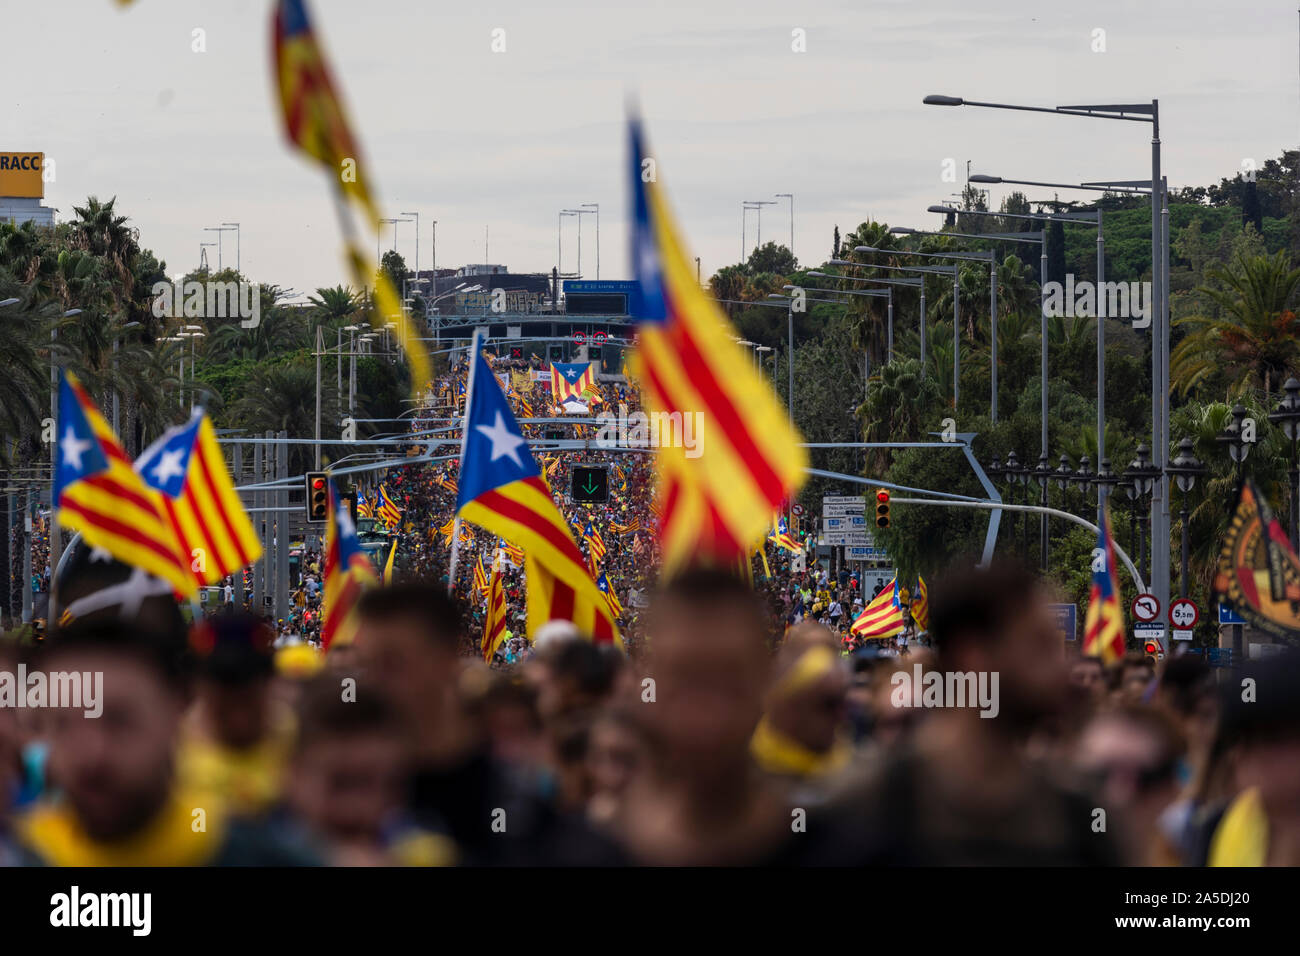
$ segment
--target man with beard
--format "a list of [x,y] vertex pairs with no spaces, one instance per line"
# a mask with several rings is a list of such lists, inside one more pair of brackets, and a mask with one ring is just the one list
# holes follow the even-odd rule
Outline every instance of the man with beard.
[[868,777],[849,789],[836,805],[859,819],[861,863],[875,865],[1098,865],[1116,862],[1109,836],[1094,830],[1093,802],[1059,784],[1025,753],[1025,742],[1066,698],[1067,670],[1045,592],[1032,574],[1012,564],[957,571],[933,589],[930,624],[940,673],[973,675],[997,691],[992,709],[967,700],[963,707],[946,698],[943,706],[924,709],[920,725]]

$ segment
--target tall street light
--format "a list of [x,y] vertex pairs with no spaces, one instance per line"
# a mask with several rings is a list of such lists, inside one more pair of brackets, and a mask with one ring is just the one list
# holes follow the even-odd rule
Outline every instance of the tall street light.
[[564,214],[572,215],[576,217],[578,226],[577,235],[577,273],[580,277],[582,273],[581,264],[581,225],[582,221],[581,216],[585,214],[593,214],[594,210],[582,208],[572,209],[563,210]]
[[[875,294],[879,295],[888,292],[887,311],[887,361],[894,361],[894,307],[892,287],[899,286],[917,288],[920,292],[922,313],[920,327],[923,336],[925,328],[924,317],[925,294],[923,278],[907,279],[888,279],[869,277],[845,276],[837,276],[818,271],[811,271],[806,274],[812,277],[832,279],[891,286],[889,290],[877,290]],[[841,260],[832,260],[832,263],[865,267],[865,265]],[[849,290],[827,290],[841,293],[852,294]],[[922,349],[922,363],[924,360],[924,343]],[[924,378],[924,365],[922,364],[922,378]]]
[[238,222],[224,222],[220,225],[227,227],[231,227],[236,231],[237,251],[237,262],[236,271],[242,276],[241,248],[242,244],[241,237],[241,224]]
[[589,211],[594,212],[595,216],[596,232],[596,279],[599,280],[600,276],[600,240],[599,217],[599,203],[592,202],[580,204],[584,211]]
[[761,248],[761,212],[763,206],[776,204],[776,200],[760,200],[756,201],[744,201],[743,205],[742,220],[742,257],[741,262],[743,263],[745,258],[744,253],[745,215],[744,211],[755,210],[757,219],[756,243],[755,248]]
[[417,281],[419,278],[419,212],[407,212],[403,211],[399,215],[413,217],[415,224],[415,248],[414,271]]
[[[1139,533],[1145,529],[1149,518],[1143,507],[1153,492],[1161,470],[1151,462],[1149,447],[1144,443],[1138,445],[1135,458],[1121,477],[1130,484],[1129,495],[1143,510],[1143,515],[1139,522]],[[1141,577],[1147,581],[1147,572],[1146,547],[1140,536],[1139,545],[1141,568]],[[1152,565],[1155,561],[1156,540],[1152,539]]]
[[790,236],[790,243],[789,250],[793,260],[794,256],[794,197],[792,193],[780,193],[774,195],[778,198],[787,198],[789,202]]
[[218,233],[217,247],[218,249],[218,271],[223,271],[222,244],[222,234],[226,231],[233,231],[235,227],[222,225],[218,227],[204,227],[204,231],[213,231]]
[[1169,531],[1168,485],[1164,470],[1168,455],[1169,382],[1168,257],[1169,236],[1166,185],[1161,172],[1161,149],[1158,99],[1147,103],[1091,104],[1039,107],[975,101],[949,95],[928,95],[923,104],[938,106],[968,106],[1142,123],[1151,125],[1151,173],[1152,295],[1155,305],[1152,332],[1152,401],[1154,465],[1162,471],[1155,484],[1151,504],[1153,535],[1164,541],[1164,546],[1153,548],[1153,589],[1164,606],[1168,605],[1170,580],[1168,551]]
[[1288,473],[1288,504],[1290,537],[1293,550],[1300,554],[1300,547],[1297,529],[1300,506],[1297,502],[1297,488],[1300,483],[1298,479],[1297,441],[1300,436],[1300,382],[1293,376],[1288,378],[1283,387],[1285,397],[1274,412],[1269,413],[1269,420],[1275,424],[1280,425],[1284,434],[1291,441],[1290,466]]
[[858,252],[868,252],[971,261],[988,261],[990,268],[991,359],[991,422],[997,424],[997,394],[998,390],[997,369],[997,294],[996,255],[993,250],[975,250],[967,254],[938,253],[897,250],[884,250],[873,247],[859,246],[854,249]]
[[558,212],[557,221],[557,274],[563,276],[562,263],[562,220],[567,216],[574,216],[579,218],[579,229],[580,227],[580,218],[576,212],[569,210],[562,210]]
[[1188,498],[1197,478],[1206,473],[1206,468],[1193,453],[1193,440],[1185,437],[1180,441],[1177,454],[1166,470],[1174,479],[1181,493],[1179,518],[1181,525],[1181,558],[1180,597],[1187,598],[1189,581],[1188,567],[1189,557],[1189,523]]

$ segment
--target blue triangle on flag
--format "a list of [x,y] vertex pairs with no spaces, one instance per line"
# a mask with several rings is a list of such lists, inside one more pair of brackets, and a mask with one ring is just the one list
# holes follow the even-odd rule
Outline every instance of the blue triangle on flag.
[[522,479],[537,476],[540,472],[498,382],[480,353],[475,356],[474,380],[466,422],[465,447],[460,473],[457,508],[491,490]]

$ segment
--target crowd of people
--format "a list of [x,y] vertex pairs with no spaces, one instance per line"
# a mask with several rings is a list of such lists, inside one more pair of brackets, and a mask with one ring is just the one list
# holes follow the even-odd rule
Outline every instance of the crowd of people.
[[845,657],[842,637],[813,619],[776,628],[768,601],[734,572],[693,570],[655,588],[641,617],[642,637],[627,655],[554,621],[531,637],[531,654],[492,667],[466,650],[471,623],[440,582],[410,580],[364,593],[355,642],[321,655],[303,645],[280,645],[269,622],[233,611],[186,626],[169,597],[151,597],[129,615],[119,608],[60,626],[40,648],[4,647],[0,668],[103,675],[99,717],[72,708],[0,710],[0,860],[13,864],[779,865],[1300,864],[1300,661],[1275,657],[1219,683],[1198,657],[1128,658],[1109,668],[1064,650],[1041,582],[1020,567],[955,568],[931,589],[930,645],[898,658],[864,648]]

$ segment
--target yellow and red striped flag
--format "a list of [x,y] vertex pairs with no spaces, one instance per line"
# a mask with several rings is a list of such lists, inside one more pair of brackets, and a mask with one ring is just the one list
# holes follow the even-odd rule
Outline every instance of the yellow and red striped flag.
[[458,512],[461,517],[524,549],[526,555],[528,628],[531,634],[550,620],[568,620],[595,642],[622,644],[608,604],[585,565],[580,550],[542,480],[541,474],[497,381],[479,351],[476,334],[471,356],[473,381],[465,422],[459,488]]
[[1110,529],[1108,505],[1103,512],[1097,547],[1100,554],[1094,552],[1092,581],[1088,608],[1086,614],[1083,654],[1100,657],[1106,665],[1124,657],[1126,645],[1124,623],[1115,563],[1114,549]]
[[733,338],[734,331],[719,307],[697,284],[693,263],[677,231],[659,182],[659,171],[644,142],[639,122],[630,122],[630,167],[633,204],[632,270],[640,289],[633,307],[639,336],[631,368],[652,411],[694,417],[697,437],[693,449],[664,447],[657,454],[662,506],[661,538],[665,573],[671,576],[692,562],[730,567],[766,536],[768,519],[781,502],[792,498],[805,479],[806,455],[797,433],[771,389]]
[[482,645],[484,662],[490,662],[497,649],[503,641],[506,629],[506,601],[499,568],[494,564],[487,590],[487,608]]
[[329,513],[325,538],[323,611],[321,636],[323,649],[328,651],[331,646],[349,644],[354,640],[358,627],[357,604],[363,591],[378,583],[378,576],[372,563],[361,548],[349,511],[332,478],[329,478]]
[[910,611],[912,618],[918,632],[928,630],[929,620],[928,597],[928,590],[923,578],[918,573],[917,586],[911,602]]
[[137,472],[96,405],[71,373],[63,376],[59,394],[56,461],[54,473],[53,500],[60,525],[79,532],[86,543],[168,582],[179,593],[190,598],[198,593],[198,583],[157,492],[150,488]]
[[391,529],[399,526],[402,512],[396,503],[388,493],[385,487],[381,484],[379,491],[379,505],[377,515]]
[[562,406],[566,400],[573,399],[584,402],[588,402],[587,391],[596,387],[594,367],[594,363],[550,363],[550,382],[552,398],[556,406]]
[[853,623],[850,630],[853,635],[862,638],[882,638],[892,636],[904,630],[903,611],[897,595],[897,583],[896,578],[872,600]]
[[262,553],[261,543],[236,492],[209,418],[201,409],[194,410],[190,423],[170,429],[143,453],[134,467],[148,486],[156,491],[176,535],[177,541],[197,584],[211,585],[258,560]]

